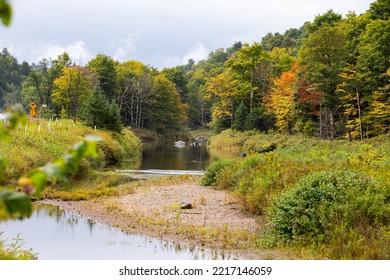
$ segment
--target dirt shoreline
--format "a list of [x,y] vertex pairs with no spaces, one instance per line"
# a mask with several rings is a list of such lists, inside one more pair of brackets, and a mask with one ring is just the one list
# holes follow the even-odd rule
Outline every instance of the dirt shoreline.
[[[232,253],[241,259],[292,259],[287,253],[274,250],[267,250],[253,249],[253,243],[259,231],[260,221],[254,216],[244,211],[236,197],[224,191],[209,188],[191,182],[160,186],[139,187],[132,194],[116,197],[111,197],[87,201],[44,201],[48,203],[58,205],[67,210],[79,213],[83,216],[101,223],[118,228],[125,232],[151,236],[182,243],[192,246],[198,246],[212,249],[221,252]],[[181,209],[181,202],[192,203],[192,209]]]

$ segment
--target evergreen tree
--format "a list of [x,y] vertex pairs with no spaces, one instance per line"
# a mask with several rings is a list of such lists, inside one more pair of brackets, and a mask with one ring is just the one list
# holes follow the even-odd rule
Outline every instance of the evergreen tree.
[[115,97],[115,93],[118,85],[116,67],[115,69],[116,62],[110,57],[106,55],[100,54],[90,61],[89,60],[88,66],[91,70],[96,76],[99,81],[99,86],[102,92],[110,99]]
[[269,129],[273,129],[273,125],[275,121],[275,120],[274,116],[270,115],[266,115],[262,106],[258,106],[260,107],[255,107],[251,113],[248,116],[246,120],[246,127],[248,130],[257,129],[261,131],[268,131]]
[[105,96],[100,92],[95,92],[84,105],[80,113],[80,118],[84,121],[86,125],[100,129],[104,129],[111,130],[117,132],[121,132],[122,128],[122,124],[120,118],[119,110],[114,102],[109,102]]
[[246,121],[248,114],[248,110],[243,101],[238,107],[235,114],[235,120],[233,125],[233,129],[237,130],[242,131],[246,129]]

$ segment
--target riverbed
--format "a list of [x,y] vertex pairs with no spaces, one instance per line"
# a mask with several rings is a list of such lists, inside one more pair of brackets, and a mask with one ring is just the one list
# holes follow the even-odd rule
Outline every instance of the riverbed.
[[[130,232],[125,227],[108,221],[75,205],[82,205],[75,202],[59,203],[63,206],[38,205],[30,218],[22,221],[14,220],[0,224],[1,239],[7,239],[9,244],[16,237],[22,240],[24,249],[32,249],[37,254],[39,259],[226,259],[235,258],[232,254],[191,245],[171,239],[166,239],[147,230],[134,231]],[[170,143],[144,143],[142,164],[136,167],[141,172],[147,173],[152,170],[159,175],[167,175],[167,173],[188,174],[195,176],[203,175],[203,171],[210,162],[221,157],[231,157],[235,155],[223,153],[219,154],[209,152],[204,143],[199,142],[195,145],[188,143],[180,148]],[[182,213],[193,219],[200,218],[205,226],[210,221],[221,221],[223,226],[229,226],[215,214],[225,213],[219,210],[211,211],[205,208],[206,204],[219,206],[223,199],[216,200],[202,193],[200,198],[186,197],[182,199],[193,202],[196,214]],[[154,197],[149,196],[150,206],[157,206],[161,209],[149,209],[146,204],[136,206],[139,210],[145,210],[155,214],[161,210],[168,209],[177,202],[165,197],[159,201],[155,200],[160,194],[159,190],[155,189]],[[132,198],[126,197],[124,201],[114,201],[118,205],[133,203],[126,201]],[[120,171],[129,166],[125,162],[120,165]],[[187,188],[187,192],[181,191],[182,194],[195,193]],[[87,207],[93,210],[93,203]],[[196,209],[196,200],[200,200]],[[153,194],[152,187],[148,194]]]

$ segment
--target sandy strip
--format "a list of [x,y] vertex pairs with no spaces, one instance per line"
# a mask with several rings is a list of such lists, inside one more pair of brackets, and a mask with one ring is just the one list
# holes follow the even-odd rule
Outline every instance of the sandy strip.
[[[190,228],[207,228],[222,231],[239,231],[246,232],[250,235],[255,235],[259,229],[259,224],[255,217],[242,210],[239,202],[233,195],[221,190],[217,190],[191,183],[165,186],[143,187],[137,189],[135,193],[119,197],[112,197],[91,201],[50,201],[50,203],[59,205],[70,211],[77,212],[86,217],[107,225],[113,226],[130,233],[145,234],[150,236],[179,241],[191,245],[204,246],[219,250],[221,249],[220,238],[206,240],[198,236],[189,236],[188,232],[184,234],[175,232],[175,227],[180,219],[180,226],[186,225]],[[285,253],[272,250],[232,250],[243,259],[290,259]],[[192,203],[192,209],[180,209],[181,202]],[[143,222],[139,222],[142,217]]]

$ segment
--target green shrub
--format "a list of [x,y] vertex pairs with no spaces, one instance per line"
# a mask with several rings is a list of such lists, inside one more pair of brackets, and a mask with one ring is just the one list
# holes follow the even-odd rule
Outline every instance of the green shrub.
[[[352,248],[355,250],[364,244],[371,244],[377,237],[376,231],[383,230],[388,233],[389,227],[385,228],[390,222],[390,206],[389,202],[390,194],[389,187],[381,187],[369,178],[356,172],[346,171],[332,171],[330,172],[317,172],[309,174],[297,183],[295,187],[281,195],[274,203],[269,212],[269,222],[268,239],[272,244],[281,243],[308,245],[330,244],[326,251],[338,252],[335,257],[346,256],[353,258],[353,254],[347,251]],[[381,248],[389,251],[389,242],[381,240],[388,248]],[[335,243],[339,245],[332,248]]]
[[232,164],[233,164],[233,160],[229,160],[223,159],[222,160],[218,160],[213,162],[206,168],[206,172],[203,178],[202,179],[202,184],[206,186],[215,186],[217,182],[217,178],[220,173],[226,168]]

